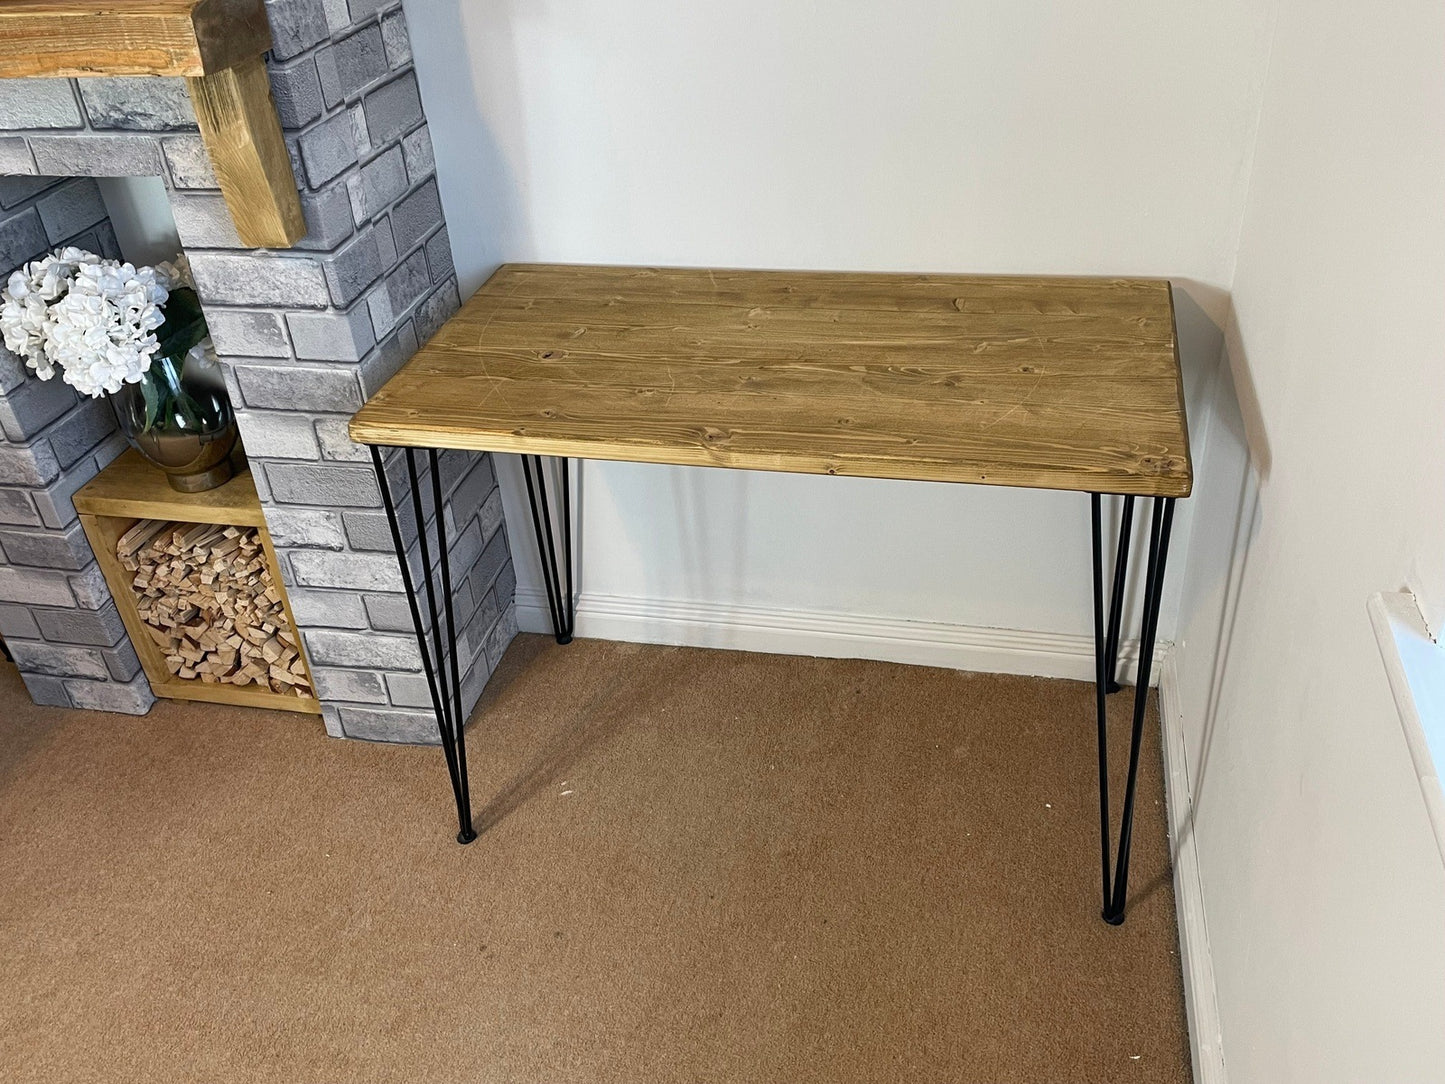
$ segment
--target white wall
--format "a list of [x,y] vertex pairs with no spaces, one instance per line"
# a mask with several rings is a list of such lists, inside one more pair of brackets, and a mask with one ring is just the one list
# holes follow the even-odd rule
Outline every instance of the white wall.
[[[737,0],[703,4],[658,0],[407,0],[407,10],[464,297],[502,260],[901,270],[1092,273],[1172,276],[1176,284],[1191,410],[1201,419],[1218,351],[1269,27],[1262,0],[1167,6],[1136,0],[851,0]],[[785,612],[831,612],[951,626],[1030,630],[1074,639],[1074,658],[1039,656],[1038,672],[1091,673],[1087,499],[1082,496],[593,463],[584,468],[583,587],[590,600],[679,602],[711,620],[745,607],[754,626]],[[524,592],[540,584],[517,485],[507,486],[508,514]],[[1180,579],[1172,579],[1160,635],[1172,636]],[[1192,511],[1184,502],[1175,535],[1182,554]],[[757,627],[730,642],[769,646]],[[592,630],[625,634],[617,621]]]
[[[1221,1014],[1224,1052],[1232,1084],[1441,1081],[1445,1075],[1445,881],[1365,608],[1372,592],[1414,587],[1438,613],[1445,579],[1445,82],[1445,8],[1433,0],[1374,6],[1282,0],[1248,194],[1233,294],[1236,313],[1204,458],[1178,656],[1194,797],[1194,828]],[[1237,522],[1248,553],[1233,544]]]
[[96,179],[124,259],[136,264],[153,264],[174,260],[181,251],[181,245],[165,186],[160,177],[117,177]]

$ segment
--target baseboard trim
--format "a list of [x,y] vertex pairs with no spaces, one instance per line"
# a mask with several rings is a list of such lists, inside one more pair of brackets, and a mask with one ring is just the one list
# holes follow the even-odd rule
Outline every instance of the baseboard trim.
[[1184,717],[1175,652],[1169,651],[1160,667],[1159,695],[1169,837],[1171,847],[1181,963],[1195,1084],[1227,1084],[1215,981],[1204,906],[1201,876],[1192,822],[1192,794],[1184,733]]
[[[585,593],[578,598],[576,628],[577,636],[633,642],[706,647],[835,658],[861,658],[974,671],[1085,680],[1094,678],[1094,643],[1091,637],[830,612],[693,602]],[[552,631],[544,593],[519,587],[516,598],[519,629],[530,632]],[[1121,644],[1121,668],[1126,676],[1138,659],[1137,640]],[[1156,684],[1169,644],[1157,644],[1151,685]]]

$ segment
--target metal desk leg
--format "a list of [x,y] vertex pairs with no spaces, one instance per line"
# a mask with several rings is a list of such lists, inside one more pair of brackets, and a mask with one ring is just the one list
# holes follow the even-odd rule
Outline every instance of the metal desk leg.
[[1115,680],[1128,542],[1133,514],[1134,497],[1125,497],[1107,630],[1105,622],[1101,494],[1091,494],[1095,660],[1095,692],[1100,802],[1101,862],[1104,906],[1101,917],[1113,926],[1124,922],[1138,765],[1150,677],[1175,498],[1153,498],[1152,514],[1137,676],[1135,685],[1130,754],[1116,863],[1111,874],[1106,707],[1106,694],[1119,688]]
[[558,524],[561,541],[561,561],[559,566],[557,547],[555,543],[543,459],[536,455],[523,455],[522,460],[531,513],[555,637],[558,644],[571,643],[575,623],[574,587],[573,583],[569,469],[569,459],[557,459],[560,469],[560,501]]
[[1106,692],[1112,693],[1119,691],[1121,687],[1117,680],[1117,665],[1121,623],[1133,518],[1135,497],[1128,495],[1124,497],[1116,556],[1105,646],[1105,662]]
[[439,615],[436,578],[414,448],[403,449],[419,545],[422,585],[425,589],[428,620],[424,622],[418,598],[418,587],[404,543],[398,513],[380,448],[374,445],[370,449],[404,583],[456,803],[459,823],[458,842],[466,845],[477,838],[472,822],[465,744],[465,717],[463,712],[452,595],[450,564],[437,451],[427,449],[440,581],[441,611]]

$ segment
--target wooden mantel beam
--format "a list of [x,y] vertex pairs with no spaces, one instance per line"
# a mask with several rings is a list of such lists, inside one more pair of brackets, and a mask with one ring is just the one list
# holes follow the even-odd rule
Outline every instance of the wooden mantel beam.
[[262,0],[0,0],[0,78],[60,76],[122,75],[203,76],[269,50],[272,39]]
[[263,59],[258,54],[221,71],[186,79],[201,134],[238,233],[244,243],[257,247],[289,247],[306,235],[307,230],[291,163],[271,96],[269,79]]
[[289,247],[306,234],[306,226],[262,56],[272,43],[263,0],[0,0],[0,78],[118,76],[186,76],[199,127],[241,240],[253,247]]

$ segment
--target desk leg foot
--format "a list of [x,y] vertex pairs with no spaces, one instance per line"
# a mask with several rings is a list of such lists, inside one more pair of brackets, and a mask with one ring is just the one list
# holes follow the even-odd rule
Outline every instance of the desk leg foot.
[[1135,684],[1129,761],[1116,860],[1111,863],[1111,821],[1109,809],[1106,694],[1119,688],[1115,678],[1128,543],[1134,498],[1126,495],[1117,553],[1109,619],[1105,622],[1101,494],[1091,494],[1095,654],[1095,695],[1100,803],[1101,863],[1104,908],[1101,916],[1110,926],[1124,923],[1139,758],[1170,534],[1175,504],[1175,498],[1153,498],[1137,676]]
[[[423,488],[416,462],[416,450],[404,448],[405,476],[417,529],[421,564],[420,577],[416,576],[409,560],[389,476],[379,447],[371,445],[372,458],[404,584],[456,804],[459,828],[457,843],[470,843],[477,837],[472,822],[465,743],[465,735],[450,565],[437,450],[426,449],[435,533],[435,566],[428,522],[423,510]],[[424,591],[429,622],[423,620],[419,595]]]
[[572,642],[575,623],[575,610],[572,559],[572,529],[570,503],[569,459],[557,458],[560,474],[560,498],[557,517],[560,546],[555,539],[547,483],[547,473],[541,456],[523,455],[522,460],[530,508],[555,639],[560,646]]

